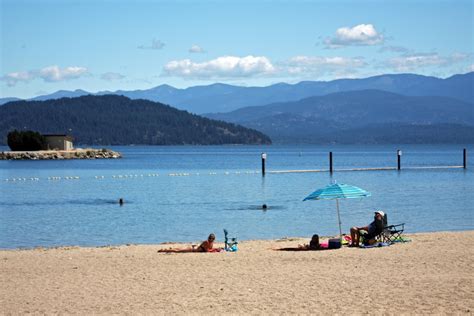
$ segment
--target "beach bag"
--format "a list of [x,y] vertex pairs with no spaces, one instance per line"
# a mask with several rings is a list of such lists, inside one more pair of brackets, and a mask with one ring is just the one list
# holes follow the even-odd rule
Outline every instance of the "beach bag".
[[337,249],[341,248],[341,240],[338,238],[332,238],[334,239],[329,239],[328,244],[328,249]]

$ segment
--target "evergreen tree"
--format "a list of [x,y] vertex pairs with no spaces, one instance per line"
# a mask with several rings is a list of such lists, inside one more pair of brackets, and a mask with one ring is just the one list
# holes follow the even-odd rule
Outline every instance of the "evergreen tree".
[[9,133],[8,132],[7,141],[8,145],[12,151],[34,151],[41,150],[46,148],[46,141],[44,136],[37,132],[31,131],[19,131],[15,130]]

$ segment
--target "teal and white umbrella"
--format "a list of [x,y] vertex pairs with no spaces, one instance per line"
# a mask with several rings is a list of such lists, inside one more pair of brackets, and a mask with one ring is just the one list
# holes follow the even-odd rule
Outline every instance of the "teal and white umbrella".
[[368,192],[355,186],[344,184],[340,184],[336,183],[327,186],[321,189],[315,191],[306,197],[303,201],[310,200],[318,200],[335,199],[336,201],[338,219],[339,225],[340,237],[342,240],[342,233],[338,199],[368,197],[372,195]]

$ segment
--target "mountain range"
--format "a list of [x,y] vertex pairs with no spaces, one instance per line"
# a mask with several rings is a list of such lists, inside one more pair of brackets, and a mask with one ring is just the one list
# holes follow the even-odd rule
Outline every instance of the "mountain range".
[[314,96],[296,101],[275,103],[263,106],[246,107],[227,113],[207,114],[209,118],[231,122],[258,130],[270,136],[275,143],[397,143],[401,142],[418,143],[444,143],[448,142],[470,143],[474,142],[474,104],[448,97],[430,96],[407,96],[379,90],[360,90],[334,93],[323,96]]
[[[119,90],[114,92],[106,91],[95,93],[96,96],[111,94],[125,96],[127,100],[133,99],[139,101],[151,100],[162,106],[166,104],[194,113],[198,113],[210,119],[238,124],[263,133],[259,137],[263,143],[269,141],[263,137],[268,134],[274,143],[474,143],[474,72],[442,79],[412,74],[383,75],[361,79],[342,79],[325,82],[319,81],[306,81],[295,84],[280,83],[266,87],[245,87],[222,84],[218,83],[206,86],[198,86],[180,89],[165,85],[146,90],[123,91]],[[82,100],[89,92],[82,90],[67,91],[61,90],[49,95],[36,97],[33,101],[44,100],[49,102],[34,105],[67,103],[78,98]],[[139,143],[156,144],[156,139],[148,140],[149,132],[140,139],[133,138],[120,140],[112,137],[107,143]],[[126,113],[117,114],[116,111],[134,111],[134,107],[128,108],[110,106],[108,116],[126,120]],[[89,134],[85,141],[100,142],[100,136]],[[182,143],[200,143],[197,139],[188,140]],[[139,130],[140,122],[135,120],[134,130]],[[170,143],[182,142],[173,136]],[[0,109],[13,104],[22,104],[22,102],[11,102]],[[143,124],[151,124],[142,115]],[[159,144],[166,144],[168,140],[160,139]],[[81,120],[79,112],[74,120]],[[176,134],[183,126],[178,124]],[[102,110],[91,108],[92,112]],[[111,99],[119,103],[120,99]],[[50,102],[57,99],[59,103]],[[52,108],[50,113],[54,115]]]
[[[444,96],[463,101],[472,103],[474,99],[474,72],[457,75],[444,79],[414,74],[389,74],[359,79],[341,79],[330,81],[305,81],[295,84],[280,83],[264,87],[250,87],[236,86],[218,83],[204,86],[195,86],[184,89],[180,89],[167,85],[161,85],[150,89],[129,91],[121,90],[92,93],[82,90],[67,91],[61,90],[51,94],[39,96],[31,99],[38,101],[68,97],[76,97],[89,94],[100,95],[111,94],[122,95],[132,99],[144,99],[172,105],[177,108],[198,114],[228,112],[244,107],[262,105],[278,102],[296,101],[307,97],[327,95],[331,93],[373,89],[396,93],[409,96]],[[0,104],[8,102],[11,98],[0,99]]]

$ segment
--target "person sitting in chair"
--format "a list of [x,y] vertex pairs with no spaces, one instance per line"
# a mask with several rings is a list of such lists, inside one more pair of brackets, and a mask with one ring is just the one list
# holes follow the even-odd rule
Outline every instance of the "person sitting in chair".
[[215,235],[211,233],[208,237],[208,239],[202,242],[197,248],[193,247],[187,248],[179,248],[161,249],[157,251],[159,252],[172,253],[177,253],[198,252],[215,252],[219,250],[220,249],[215,249],[213,248],[213,244],[215,239]]
[[371,245],[375,243],[375,238],[383,231],[384,225],[384,221],[383,219],[385,215],[383,211],[375,211],[374,221],[367,226],[363,227],[353,227],[350,229],[351,237],[351,242],[350,247],[358,247],[360,243],[361,232],[367,232],[364,234],[364,238],[367,244]]

